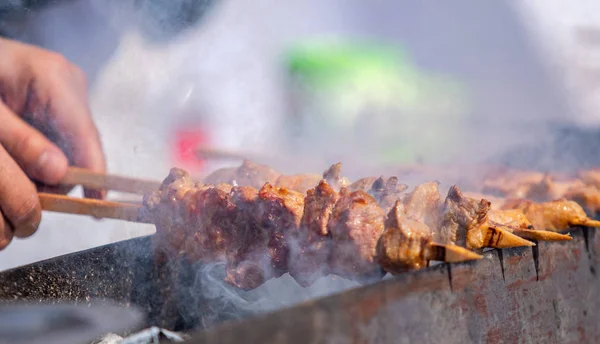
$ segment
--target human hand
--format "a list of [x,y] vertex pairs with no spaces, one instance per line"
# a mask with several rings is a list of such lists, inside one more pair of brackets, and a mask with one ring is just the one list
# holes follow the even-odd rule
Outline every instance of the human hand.
[[[90,114],[87,97],[87,87],[84,73],[60,55],[32,46],[0,38],[0,226],[0,249],[8,245],[13,235],[26,238],[35,232],[41,219],[41,208],[33,180],[46,190],[65,191],[55,187],[66,174],[69,164],[101,172],[105,172],[105,161],[98,133]],[[96,190],[85,190],[85,197],[104,198],[103,192]]]

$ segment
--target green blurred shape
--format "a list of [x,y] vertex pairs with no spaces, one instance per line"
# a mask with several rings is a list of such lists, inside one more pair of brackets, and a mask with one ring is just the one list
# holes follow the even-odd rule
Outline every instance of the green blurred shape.
[[452,78],[420,70],[410,60],[407,53],[399,47],[377,42],[319,39],[295,44],[286,55],[287,68],[295,83],[300,85],[305,95],[302,104],[305,114],[311,115],[323,132],[349,132],[357,126],[368,125],[375,136],[371,139],[378,142],[377,154],[380,161],[388,163],[414,162],[421,157],[430,157],[437,160],[461,149],[461,131],[469,109],[465,87]]

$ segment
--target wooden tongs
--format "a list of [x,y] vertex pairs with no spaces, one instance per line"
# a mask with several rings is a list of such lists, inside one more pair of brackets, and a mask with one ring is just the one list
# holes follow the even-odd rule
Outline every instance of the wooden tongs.
[[[146,214],[142,205],[140,204],[83,198],[78,198],[61,195],[46,193],[38,193],[41,204],[43,210],[47,211],[81,215],[88,215],[97,218],[104,218],[117,219],[134,222],[147,223],[153,223],[151,219]],[[159,182],[138,179],[97,173],[85,169],[70,167],[66,177],[61,181],[61,185],[75,186],[79,185],[87,188],[96,189],[117,191],[142,195],[152,191],[157,190],[160,186]]]

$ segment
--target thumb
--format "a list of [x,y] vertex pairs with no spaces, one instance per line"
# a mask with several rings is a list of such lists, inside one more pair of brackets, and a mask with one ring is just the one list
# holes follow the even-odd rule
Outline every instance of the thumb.
[[64,153],[44,136],[13,113],[4,103],[0,102],[0,142],[6,150],[25,172],[30,177],[46,184],[53,185],[58,183],[65,177],[68,167],[68,161]]

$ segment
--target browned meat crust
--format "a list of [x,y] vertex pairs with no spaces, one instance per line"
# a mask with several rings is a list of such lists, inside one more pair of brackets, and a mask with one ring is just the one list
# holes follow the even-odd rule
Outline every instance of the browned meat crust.
[[441,224],[440,231],[434,234],[434,241],[446,244],[455,244],[459,246],[468,246],[469,242],[476,247],[480,242],[482,247],[484,238],[477,232],[477,228],[487,221],[487,213],[490,208],[490,202],[484,199],[479,201],[465,197],[457,186],[452,186],[449,191],[444,204],[444,209]]
[[226,168],[218,170],[214,172],[205,178],[205,183],[209,184],[213,184],[225,183],[240,186],[249,186],[258,189],[268,182],[274,184],[280,175],[278,172],[267,166],[255,163],[248,160],[245,160],[238,168]]
[[378,243],[377,250],[378,261],[385,270],[395,274],[426,267],[428,263],[425,252],[428,246],[432,241],[433,234],[428,226],[420,222],[412,220],[406,217],[401,202],[397,201],[388,214],[385,223],[385,230]]
[[352,279],[357,277],[375,274],[379,269],[376,260],[376,252],[377,242],[383,231],[385,214],[373,197],[363,191],[350,192],[345,187],[341,189],[339,199],[334,208],[328,223],[328,229],[335,243],[332,247],[332,251],[329,261],[331,272],[340,276]]
[[289,264],[289,271],[291,276],[295,278],[298,283],[303,286],[307,286],[313,283],[319,278],[328,274],[329,270],[328,263],[331,251],[331,245],[332,241],[328,226],[329,221],[339,197],[338,193],[333,190],[325,180],[322,180],[317,187],[308,191],[305,199],[303,216],[301,222],[298,232],[291,233],[290,244],[292,246]]
[[319,183],[323,176],[318,175],[308,174],[301,174],[299,175],[295,175],[289,176],[281,175],[275,183],[276,186],[296,191],[302,194],[307,194],[305,193]]

